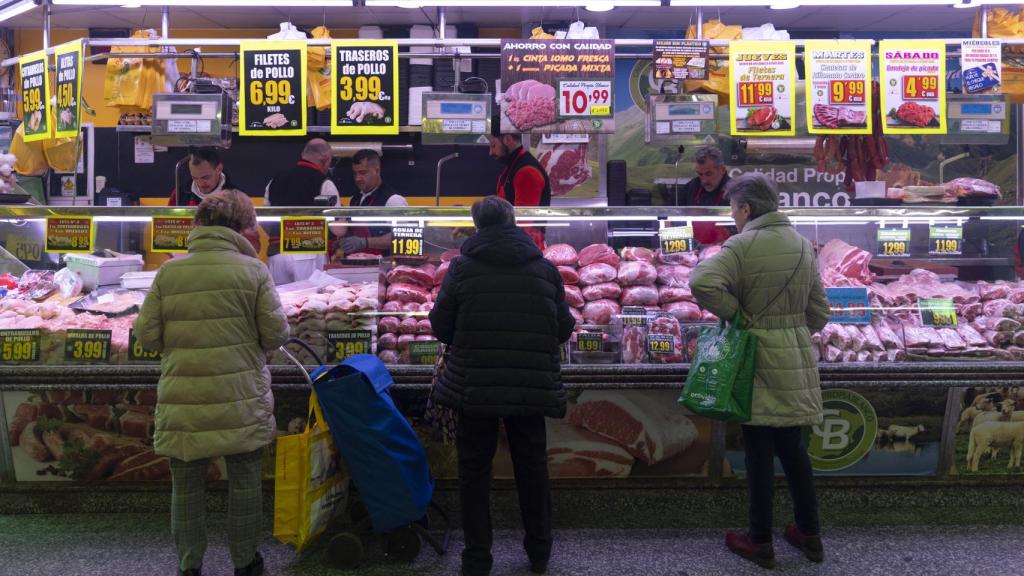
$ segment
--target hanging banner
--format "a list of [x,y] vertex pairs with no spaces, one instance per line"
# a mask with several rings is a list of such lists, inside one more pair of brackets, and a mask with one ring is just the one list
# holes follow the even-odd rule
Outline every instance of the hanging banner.
[[396,135],[399,131],[398,49],[397,42],[377,40],[339,40],[331,43],[333,79],[331,117],[331,133],[335,135]]
[[810,41],[805,44],[804,56],[807,124],[809,134],[868,134],[872,133],[871,41]]
[[81,123],[81,92],[83,73],[83,44],[81,39],[58,46],[55,50],[56,74],[55,90],[56,94],[56,123],[54,136],[58,138],[75,137],[79,134]]
[[50,96],[48,66],[48,59],[44,51],[39,51],[20,58],[19,62],[24,129],[24,142],[30,142],[52,138],[52,132],[48,113]]
[[964,39],[961,44],[961,69],[963,81],[963,92],[967,94],[975,94],[988,93],[995,94],[1000,92],[1001,76],[1002,44],[1000,39]]
[[301,136],[306,134],[307,109],[306,89],[307,44],[303,41],[254,41],[240,43],[241,75],[241,103],[239,111],[239,133],[244,136]]
[[795,136],[795,42],[733,41],[729,47],[730,125],[732,135],[764,136]]
[[614,42],[610,40],[523,40],[502,40],[502,65],[501,84],[503,92],[500,101],[501,133],[546,133],[569,134],[614,132],[614,88],[615,66]]
[[709,40],[655,40],[653,53],[654,69],[654,78],[660,80],[703,80],[707,78],[707,67],[709,47]]
[[947,133],[945,81],[945,42],[941,40],[912,40],[908,41],[880,41],[879,46],[879,61],[881,84],[881,108],[885,118],[883,132],[887,134],[943,134]]

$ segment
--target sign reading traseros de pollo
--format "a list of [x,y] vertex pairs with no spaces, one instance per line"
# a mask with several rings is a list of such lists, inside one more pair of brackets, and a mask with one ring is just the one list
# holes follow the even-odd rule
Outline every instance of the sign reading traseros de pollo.
[[82,40],[77,40],[57,47],[55,51],[56,71],[56,81],[55,85],[56,99],[56,115],[55,138],[74,137],[78,135],[81,123],[81,91],[83,70],[82,49]]
[[569,134],[614,132],[614,97],[615,59],[613,41],[588,39],[534,40],[502,40],[501,62],[502,66],[501,82],[503,93],[500,100],[501,120],[501,133],[525,132]]
[[884,116],[883,131],[888,134],[943,134],[947,133],[946,116],[945,63],[946,53],[945,42],[941,40],[915,40],[911,41],[880,41],[879,46],[879,61],[881,84],[881,109]]
[[331,133],[336,135],[359,134],[396,135],[399,130],[398,49],[396,41],[370,40],[341,40],[332,42],[333,100]]
[[239,111],[239,131],[240,135],[271,136],[306,135],[306,87],[307,46],[305,42],[273,41],[240,42],[241,76],[241,103]]
[[795,44],[790,42],[736,41],[730,43],[729,51],[730,125],[732,135],[791,136],[795,134]]
[[188,252],[187,240],[189,235],[194,227],[194,221],[192,217],[175,217],[153,216],[151,220],[151,251],[168,253],[177,252]]
[[805,68],[807,125],[809,133],[862,134],[871,134],[872,127],[871,43],[867,41],[815,41],[806,43],[804,59]]
[[24,141],[29,142],[51,138],[52,127],[49,118],[49,106],[50,96],[48,66],[48,59],[44,50],[30,54],[19,59],[24,130]]

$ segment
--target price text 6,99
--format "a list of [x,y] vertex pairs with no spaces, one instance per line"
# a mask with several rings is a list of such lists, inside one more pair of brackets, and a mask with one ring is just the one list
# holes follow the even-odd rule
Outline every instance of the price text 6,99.
[[291,83],[287,80],[251,80],[249,86],[249,99],[252,104],[258,106],[276,106],[294,104],[295,100],[295,96],[291,93]]
[[155,359],[159,356],[158,352],[149,351],[145,350],[141,343],[136,340],[132,345],[132,352],[135,358],[150,359]]

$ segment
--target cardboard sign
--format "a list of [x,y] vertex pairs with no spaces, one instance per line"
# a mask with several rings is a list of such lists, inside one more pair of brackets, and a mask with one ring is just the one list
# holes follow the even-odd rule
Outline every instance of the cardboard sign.
[[846,324],[869,324],[871,319],[867,287],[826,287],[825,291],[832,314],[829,321],[833,323]]
[[110,357],[112,334],[111,330],[96,330],[70,329],[66,331],[64,357],[64,362],[68,364],[109,363]]
[[707,67],[709,47],[709,42],[705,40],[655,40],[653,55],[655,80],[667,79],[674,80],[703,80],[707,78]]
[[52,138],[52,128],[49,115],[50,97],[48,58],[45,52],[41,51],[19,58],[19,64],[24,130],[24,142],[30,142]]
[[732,41],[729,48],[730,126],[732,135],[762,136],[795,136],[795,44],[791,42]]
[[55,138],[78,137],[81,125],[81,108],[83,68],[82,50],[82,40],[78,40],[58,46],[55,50],[56,74],[55,90],[56,96],[56,119]]
[[807,126],[810,133],[839,134],[870,134],[872,130],[872,120],[871,43],[867,41],[815,41],[806,43],[804,52]]
[[330,331],[326,334],[329,344],[327,357],[329,362],[340,362],[351,356],[358,354],[372,354],[372,335],[370,331]]
[[399,124],[398,47],[396,41],[372,40],[339,40],[331,43],[333,82],[331,116],[331,133],[337,135],[396,135],[399,131]]
[[893,258],[910,256],[910,250],[911,230],[908,228],[898,228],[894,229],[879,229],[877,235],[877,240],[878,244],[876,253],[880,257]]
[[187,240],[189,235],[194,227],[193,217],[173,217],[153,216],[151,220],[151,251],[161,253],[187,252]]
[[254,41],[240,43],[240,53],[241,99],[239,111],[239,133],[244,136],[300,136],[306,134],[307,109],[306,90],[307,45],[305,41]]
[[0,364],[11,364],[34,363],[40,361],[40,353],[41,331],[37,329],[10,329],[8,330],[0,330]]
[[957,256],[962,255],[963,241],[963,228],[959,226],[929,226],[929,254],[937,256]]
[[328,235],[326,219],[322,217],[295,217],[283,216],[281,220],[281,254],[327,254]]
[[92,217],[82,217],[48,216],[46,220],[46,231],[45,248],[47,252],[68,253],[92,253],[93,245],[95,234],[95,229]]
[[678,227],[662,228],[659,232],[660,247],[663,254],[672,254],[690,252],[694,251],[693,230],[692,226],[682,226]]
[[418,227],[394,227],[392,235],[392,252],[394,256],[405,257],[423,256],[423,229]]
[[879,46],[879,61],[881,85],[881,109],[884,116],[883,132],[887,134],[943,134],[947,132],[946,114],[945,65],[946,51],[945,42],[941,40],[909,40],[905,41],[880,41]]

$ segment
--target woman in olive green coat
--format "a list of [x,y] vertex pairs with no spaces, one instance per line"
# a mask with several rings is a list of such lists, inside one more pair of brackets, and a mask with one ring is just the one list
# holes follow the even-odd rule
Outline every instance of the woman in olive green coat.
[[810,336],[825,326],[831,313],[818,272],[813,246],[795,230],[786,216],[778,212],[778,192],[762,174],[750,173],[731,180],[727,188],[732,214],[740,233],[727,240],[719,254],[701,263],[690,276],[690,287],[699,304],[721,318],[731,321],[738,311],[758,341],[751,420],[742,426],[748,489],[750,533],[728,533],[727,544],[732,551],[767,568],[775,565],[772,535],[774,456],[780,457],[793,500],[796,525],[787,527],[785,539],[803,552],[808,559],[819,562],[823,559],[813,473],[802,434],[805,427],[822,423],[822,402],[817,364]]
[[256,226],[255,210],[249,197],[236,190],[224,190],[208,195],[196,209],[195,226],[188,238],[188,256],[171,260],[160,268],[134,326],[136,337],[146,349],[163,353],[155,420],[154,448],[158,454],[169,456],[172,475],[172,530],[178,550],[180,575],[199,576],[206,545],[205,514],[205,485],[209,459],[226,456],[229,480],[229,545],[236,575],[255,576],[263,572],[263,560],[256,548],[262,536],[261,450],[275,437],[274,403],[265,353],[281,346],[289,335],[288,325],[268,270],[244,235]]

